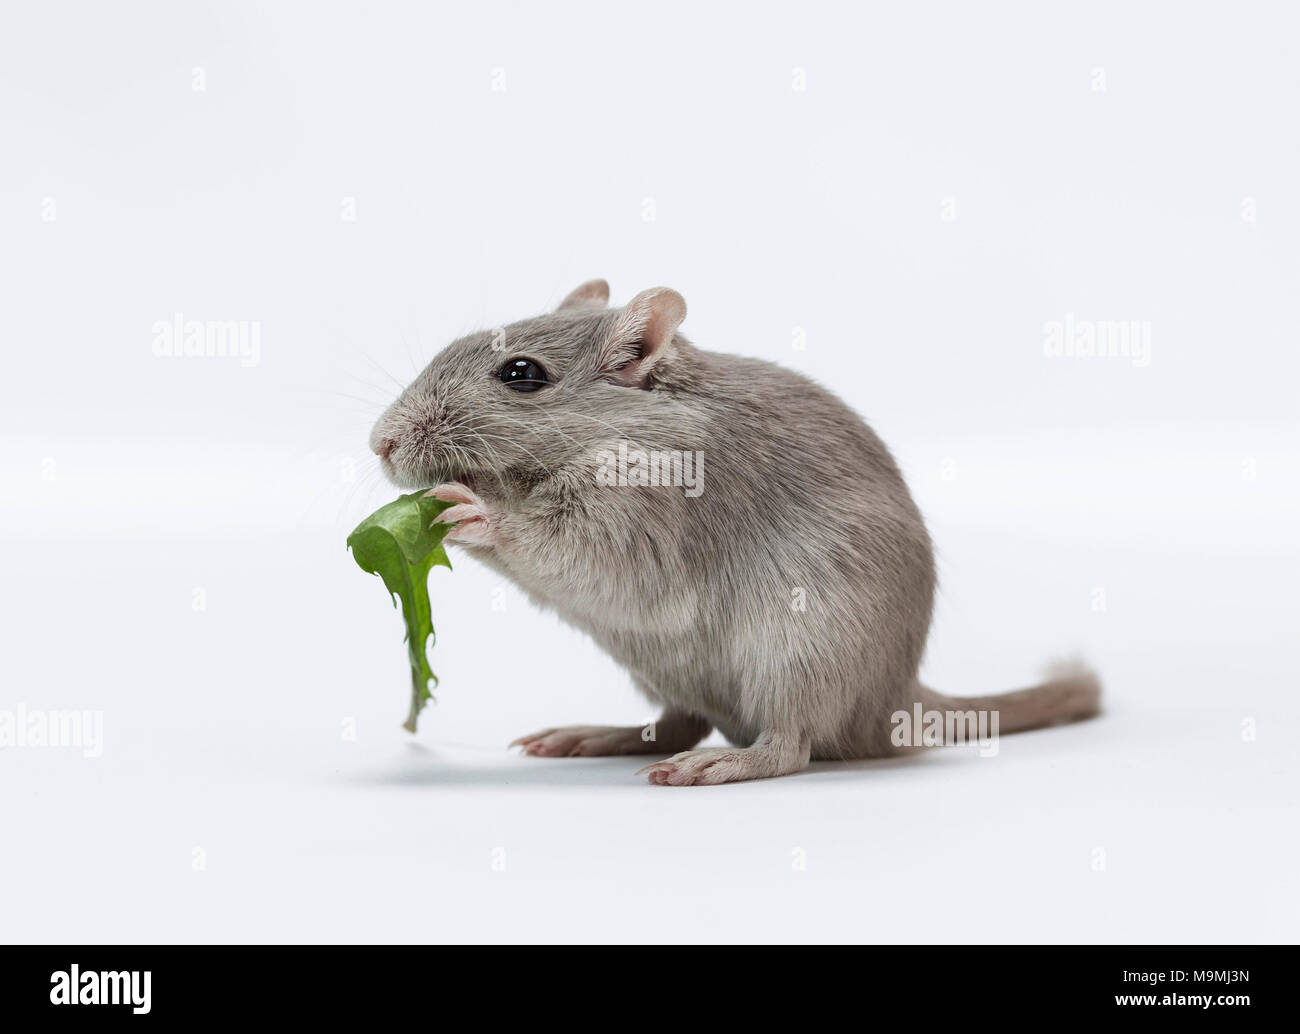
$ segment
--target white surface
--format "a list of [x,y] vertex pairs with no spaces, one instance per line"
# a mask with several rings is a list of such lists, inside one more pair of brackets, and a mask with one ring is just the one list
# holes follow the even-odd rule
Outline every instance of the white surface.
[[[1065,13],[903,7],[892,15],[801,3],[714,13],[698,6],[433,6],[139,5],[130,20],[89,5],[7,9],[0,28],[5,369],[0,385],[3,667],[0,708],[102,710],[104,755],[27,747],[0,750],[6,941],[471,940],[1294,941],[1300,721],[1295,653],[1299,459],[1294,305],[1300,213],[1292,18],[1281,4],[1207,14],[1090,4]],[[642,721],[650,712],[610,661],[468,560],[434,575],[438,699],[414,739],[401,730],[406,690],[400,621],[342,549],[350,526],[390,496],[364,451],[369,422],[401,381],[457,333],[542,310],[588,276],[609,277],[618,301],[655,282],[678,287],[692,308],[684,330],[702,345],[786,361],[842,392],[895,448],[938,542],[943,586],[924,675],[954,694],[1016,688],[1053,656],[1080,651],[1104,674],[1108,714],[1088,725],[1005,738],[994,759],[951,748],[908,762],[819,765],[794,778],[715,788],[650,788],[631,775],[642,759],[526,760],[505,752],[513,736],[553,723]],[[261,321],[262,362],[154,358],[151,325],[179,310],[194,319]],[[1152,363],[1044,358],[1043,323],[1066,316],[1151,321]],[[357,222],[338,219],[344,197],[357,198]]]

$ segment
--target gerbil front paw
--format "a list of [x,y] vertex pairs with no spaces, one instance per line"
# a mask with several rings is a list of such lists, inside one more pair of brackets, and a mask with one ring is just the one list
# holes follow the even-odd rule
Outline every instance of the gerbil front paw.
[[442,511],[434,522],[455,525],[445,536],[444,541],[476,546],[495,546],[495,527],[491,518],[490,509],[479,496],[465,485],[453,482],[440,485],[430,490],[426,495],[455,504]]
[[806,742],[790,741],[765,734],[755,745],[747,747],[709,748],[685,751],[640,769],[636,774],[647,774],[651,784],[676,786],[709,785],[772,777],[799,771],[807,765],[809,756]]
[[647,766],[637,771],[636,775],[647,774],[650,784],[675,786],[706,785],[757,778],[766,773],[748,772],[743,749],[723,748],[707,748],[682,752],[665,760]]

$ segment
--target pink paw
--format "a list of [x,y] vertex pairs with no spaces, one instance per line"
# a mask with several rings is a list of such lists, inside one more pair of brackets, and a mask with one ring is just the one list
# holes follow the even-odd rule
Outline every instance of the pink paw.
[[644,767],[634,774],[647,776],[652,785],[688,786],[693,785],[711,785],[760,778],[771,773],[765,771],[760,758],[754,757],[750,748],[705,748],[682,752],[670,758]]
[[453,482],[440,485],[426,493],[426,497],[432,497],[455,504],[442,511],[434,522],[456,525],[446,534],[444,541],[477,546],[491,546],[495,544],[495,529],[490,519],[488,506],[471,489],[462,484]]
[[549,729],[517,738],[509,747],[521,746],[526,755],[537,757],[613,756],[647,752],[647,748],[654,750],[653,742],[647,744],[642,737],[642,729],[634,727],[574,726]]

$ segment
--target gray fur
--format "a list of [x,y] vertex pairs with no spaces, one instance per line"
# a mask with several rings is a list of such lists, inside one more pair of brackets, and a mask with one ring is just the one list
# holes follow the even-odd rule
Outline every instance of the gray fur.
[[[592,638],[631,673],[638,688],[666,709],[657,727],[673,735],[647,741],[639,729],[551,730],[517,741],[538,755],[686,751],[646,769],[653,783],[709,783],[796,772],[811,758],[846,759],[891,754],[891,715],[920,701],[929,708],[955,703],[918,685],[917,676],[931,617],[936,578],[929,536],[894,461],[881,440],[840,400],[811,380],[771,363],[698,349],[675,329],[686,311],[679,295],[664,288],[644,292],[621,310],[605,309],[608,285],[594,280],[573,292],[558,311],[457,340],[436,357],[378,421],[370,439],[393,480],[409,489],[460,482],[453,518],[466,520],[448,536]],[[623,441],[645,450],[704,452],[705,484],[697,499],[673,487],[607,487],[597,484],[598,455]],[[1081,672],[1018,696],[980,699],[1002,710],[1005,731],[1085,717],[1097,711],[1096,679]],[[520,356],[540,362],[554,383],[532,393],[513,392],[494,376],[506,360]],[[689,751],[714,726],[742,750]],[[807,609],[794,606],[802,589]]]

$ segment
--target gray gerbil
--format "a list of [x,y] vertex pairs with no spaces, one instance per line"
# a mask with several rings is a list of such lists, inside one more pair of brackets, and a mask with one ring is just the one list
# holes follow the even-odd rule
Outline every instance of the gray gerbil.
[[[677,331],[687,311],[682,296],[667,287],[643,291],[622,309],[607,309],[609,285],[598,279],[573,290],[557,311],[459,339],[443,350],[383,414],[370,442],[393,481],[455,503],[440,518],[456,525],[447,536],[592,638],[629,671],[637,688],[664,708],[654,726],[552,728],[515,742],[537,756],[675,754],[642,770],[655,784],[710,784],[796,773],[813,760],[886,756],[918,744],[897,742],[898,713],[994,711],[1002,733],[1088,718],[1099,711],[1100,684],[1086,669],[1068,670],[1031,689],[990,697],[950,699],[921,685],[916,678],[931,619],[935,574],[930,538],[893,458],[878,437],[838,398],[805,377],[768,362],[697,349]],[[702,457],[694,489],[634,477],[609,478],[611,457]],[[735,747],[692,750],[715,726]]]

